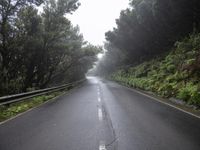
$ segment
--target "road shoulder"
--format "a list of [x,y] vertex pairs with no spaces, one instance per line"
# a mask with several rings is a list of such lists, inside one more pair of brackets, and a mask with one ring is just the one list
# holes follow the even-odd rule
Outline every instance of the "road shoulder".
[[200,119],[200,111],[199,109],[195,109],[191,106],[183,104],[177,103],[174,101],[172,101],[169,99],[162,98],[152,93],[150,93],[146,91],[138,89],[132,88],[129,87],[119,83],[119,82],[114,81],[110,81],[116,83],[121,86],[129,90],[133,91],[142,95],[149,98],[150,99],[158,102],[178,110],[182,112],[190,115],[199,119]]

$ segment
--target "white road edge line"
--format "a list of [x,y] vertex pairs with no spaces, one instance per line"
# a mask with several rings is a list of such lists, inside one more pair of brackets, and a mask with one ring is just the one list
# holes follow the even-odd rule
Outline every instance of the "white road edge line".
[[156,98],[141,92],[134,89],[132,89],[128,87],[121,85],[124,87],[135,92],[147,97],[151,99],[161,103],[167,105],[180,111],[190,115],[199,119],[200,119],[200,116],[194,114],[184,110],[180,108],[166,102],[164,102]]
[[[66,94],[69,94],[71,92],[69,91],[67,91],[62,94],[55,97],[51,99],[46,101],[47,102],[42,103],[35,107],[29,109],[23,112],[18,114],[15,116],[8,119],[4,121],[0,122],[0,125],[4,124],[21,116],[24,115],[29,112],[40,107],[42,107],[42,105],[44,105],[52,101],[53,101],[58,98]],[[77,88],[75,88],[70,91],[72,91],[73,90]]]
[[54,98],[39,105],[35,107],[29,109],[23,112],[18,114],[15,116],[8,119],[4,121],[0,122],[0,125],[5,124],[5,123],[15,119],[33,110],[38,108],[39,107],[40,107],[45,104],[59,97],[60,96],[58,96]]

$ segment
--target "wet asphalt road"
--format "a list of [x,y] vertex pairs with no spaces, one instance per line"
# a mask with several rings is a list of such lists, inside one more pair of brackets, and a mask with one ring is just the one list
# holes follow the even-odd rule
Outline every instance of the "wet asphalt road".
[[168,106],[158,102],[110,81],[102,80],[95,77],[89,77],[87,81],[80,87],[73,90],[54,101],[49,102],[12,120],[0,125],[0,150],[200,150],[200,119],[194,117]]

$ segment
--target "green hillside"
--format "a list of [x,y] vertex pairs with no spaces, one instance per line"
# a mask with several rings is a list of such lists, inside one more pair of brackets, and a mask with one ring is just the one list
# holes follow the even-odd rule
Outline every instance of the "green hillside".
[[120,82],[128,86],[144,90],[153,92],[160,96],[168,98],[173,97],[183,100],[189,104],[192,104],[200,107],[200,79],[199,81],[200,75],[200,34],[194,34],[189,37],[179,42],[176,42],[174,47],[169,54],[162,58],[158,58],[147,61],[139,65],[134,67],[130,67],[127,69],[121,69],[117,71],[111,75],[112,80]]

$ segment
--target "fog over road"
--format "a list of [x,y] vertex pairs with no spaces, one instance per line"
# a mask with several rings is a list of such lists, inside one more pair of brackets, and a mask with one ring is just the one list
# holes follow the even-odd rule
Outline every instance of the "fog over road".
[[86,82],[79,87],[74,89],[67,94],[62,96],[56,100],[47,103],[20,116],[12,120],[0,125],[0,150],[200,150],[200,119],[197,118],[161,103],[151,99],[132,90],[124,87],[116,83],[95,77],[88,77]]

